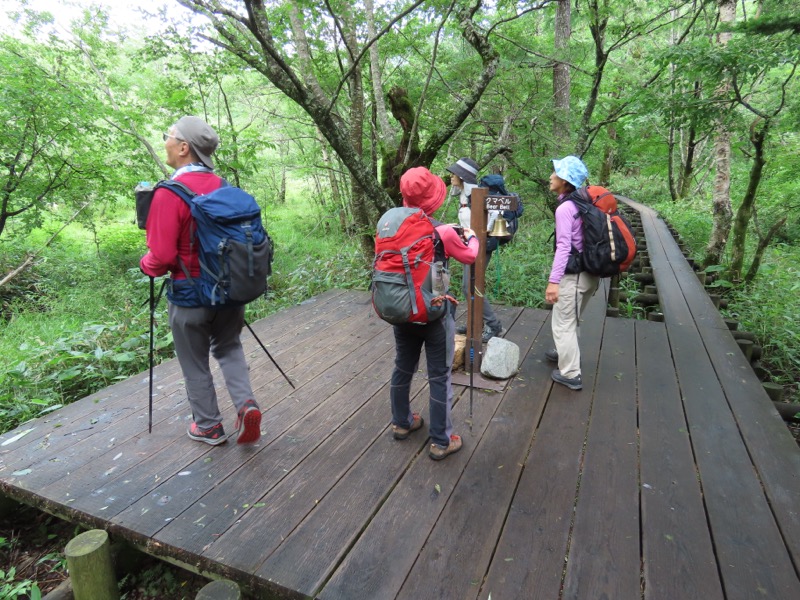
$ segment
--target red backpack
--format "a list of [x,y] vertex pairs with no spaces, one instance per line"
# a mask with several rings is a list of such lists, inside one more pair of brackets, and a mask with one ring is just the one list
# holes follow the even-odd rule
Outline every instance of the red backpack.
[[577,256],[579,260],[579,270],[602,277],[609,277],[628,270],[636,255],[636,242],[630,222],[619,212],[615,196],[605,188],[600,186],[588,186],[576,190],[567,198],[574,202],[578,209],[582,220],[583,242],[583,251]]
[[375,255],[371,288],[373,307],[380,318],[392,324],[410,323],[425,324],[435,321],[444,315],[448,303],[442,302],[437,306],[431,303],[432,299],[446,292],[446,272],[444,257],[436,257],[435,247],[439,241],[434,225],[421,209],[416,208],[396,207],[384,213],[378,224],[375,241]]

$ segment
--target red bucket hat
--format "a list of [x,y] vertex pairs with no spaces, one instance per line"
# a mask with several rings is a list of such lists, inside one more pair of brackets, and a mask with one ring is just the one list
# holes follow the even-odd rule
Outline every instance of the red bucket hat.
[[413,167],[402,174],[400,181],[400,190],[403,197],[403,206],[420,209],[427,215],[431,215],[441,207],[446,195],[446,184],[442,179],[424,167]]

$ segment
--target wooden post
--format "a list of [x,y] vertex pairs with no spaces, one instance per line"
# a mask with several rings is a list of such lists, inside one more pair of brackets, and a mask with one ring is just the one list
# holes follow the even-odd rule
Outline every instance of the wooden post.
[[771,382],[763,382],[762,385],[765,391],[770,398],[774,402],[781,402],[783,395],[783,386],[779,384]]
[[607,302],[609,306],[615,308],[619,308],[619,301],[620,291],[619,287],[610,287],[609,289]]
[[738,339],[737,343],[744,354],[748,361],[750,361],[752,357],[753,342],[749,340],[742,339]]
[[106,531],[95,529],[83,533],[70,540],[65,549],[65,554],[73,587],[75,600],[119,600],[119,592],[111,559],[109,539]]
[[[483,321],[483,308],[485,284],[487,221],[485,202],[488,191],[486,188],[476,187],[471,191],[471,214],[470,227],[476,234],[480,242],[479,252],[473,267],[475,272],[474,289],[474,300],[467,299],[468,316],[467,321],[467,348],[474,348],[473,357],[468,352],[465,356],[465,370],[472,369],[479,373],[481,364]],[[464,268],[470,269],[466,264]]]
[[235,582],[228,580],[218,580],[209,583],[200,590],[196,596],[196,600],[241,600],[242,596],[239,586]]

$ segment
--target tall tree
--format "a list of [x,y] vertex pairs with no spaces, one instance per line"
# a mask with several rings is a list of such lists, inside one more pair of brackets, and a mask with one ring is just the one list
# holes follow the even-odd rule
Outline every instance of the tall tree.
[[[731,135],[727,118],[721,116],[717,121],[714,153],[715,173],[712,200],[712,210],[713,222],[712,229],[702,262],[704,266],[720,264],[731,228],[732,211],[730,195],[731,175]],[[736,0],[719,0],[719,24],[725,28],[716,34],[717,45],[723,50],[732,37],[729,28],[735,21],[736,15]],[[716,96],[722,103],[727,102],[731,87],[729,75],[717,88]]]
[[571,0],[558,0],[556,10],[554,39],[555,53],[554,51],[555,62],[553,68],[553,94],[554,104],[553,135],[555,147],[554,155],[560,155],[566,152],[570,145],[570,94],[571,90],[569,56],[569,49],[571,33]]
[[[400,10],[378,33],[376,37],[359,43],[358,48],[349,48],[352,55],[350,67],[336,82],[328,81],[330,70],[322,56],[296,60],[285,50],[289,44],[299,51],[303,44],[297,27],[285,27],[287,9],[291,18],[314,18],[318,9],[294,1],[268,6],[261,0],[244,0],[245,13],[238,12],[219,0],[177,0],[184,6],[208,17],[217,33],[213,40],[263,75],[275,86],[295,102],[307,113],[350,172],[354,180],[363,191],[364,205],[354,212],[358,221],[357,225],[364,233],[364,248],[371,246],[371,228],[379,213],[392,205],[392,201],[371,170],[358,147],[353,144],[353,123],[344,116],[346,108],[340,91],[346,86],[351,85],[370,46],[392,29],[394,25],[422,4],[422,0],[417,0]],[[426,127],[430,134],[418,156],[409,156],[403,168],[417,164],[430,165],[440,149],[468,117],[496,73],[499,58],[482,29],[473,20],[481,7],[481,1],[477,0],[471,4],[458,6],[455,15],[461,34],[481,59],[480,71],[472,80],[471,93],[448,114],[439,117],[434,128]],[[329,18],[339,23],[346,7],[329,2],[325,6],[328,15],[318,14],[319,22]],[[328,39],[327,43],[334,44],[334,40]]]

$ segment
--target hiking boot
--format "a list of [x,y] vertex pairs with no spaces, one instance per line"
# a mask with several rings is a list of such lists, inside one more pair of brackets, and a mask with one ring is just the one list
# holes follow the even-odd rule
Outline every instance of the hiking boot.
[[237,444],[243,444],[256,442],[261,437],[260,427],[262,415],[257,405],[254,400],[247,400],[239,411],[236,422],[236,429],[238,433],[237,440]]
[[434,443],[430,445],[429,455],[431,459],[439,461],[454,453],[458,452],[462,447],[462,441],[460,436],[454,434],[450,436],[450,441],[449,445],[445,447]]
[[565,386],[573,390],[582,390],[582,383],[581,376],[579,375],[573,378],[568,378],[562,375],[559,369],[554,369],[551,374],[552,380]]
[[558,353],[555,349],[551,349],[546,351],[545,352],[545,356],[547,360],[553,362],[557,363],[559,357]]
[[463,335],[467,333],[467,326],[465,323],[464,325],[460,325],[456,326],[455,330],[456,334],[458,334]]
[[210,445],[218,445],[226,442],[227,440],[222,424],[220,423],[206,430],[202,430],[193,422],[188,429],[187,433],[190,438],[194,440],[206,443]]
[[417,413],[413,413],[413,417],[412,422],[409,428],[404,428],[394,424],[391,427],[395,440],[404,440],[408,438],[410,434],[422,427],[424,423],[424,419]]
[[486,327],[483,331],[482,336],[482,342],[487,343],[491,338],[496,337],[501,337],[505,334],[507,330],[501,326],[500,328],[494,329]]

